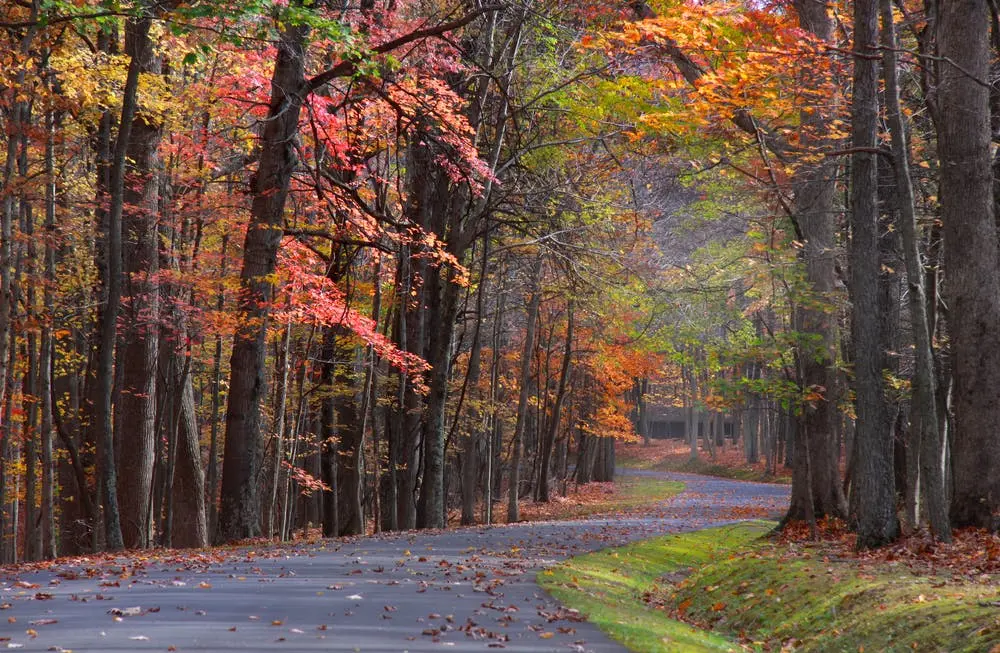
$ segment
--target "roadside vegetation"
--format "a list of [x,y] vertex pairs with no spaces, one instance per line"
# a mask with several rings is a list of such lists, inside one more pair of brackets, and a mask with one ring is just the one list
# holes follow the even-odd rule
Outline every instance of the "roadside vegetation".
[[811,541],[807,527],[791,527],[778,539],[766,538],[774,523],[757,521],[649,540],[572,559],[538,576],[541,586],[634,651],[796,650],[805,652],[914,651],[984,652],[1000,650],[1000,605],[996,593],[996,575],[1000,570],[1000,553],[993,537],[978,531],[958,532],[954,543],[946,546],[917,535],[876,553],[857,554],[852,551],[853,535],[837,522],[820,524],[820,541]]

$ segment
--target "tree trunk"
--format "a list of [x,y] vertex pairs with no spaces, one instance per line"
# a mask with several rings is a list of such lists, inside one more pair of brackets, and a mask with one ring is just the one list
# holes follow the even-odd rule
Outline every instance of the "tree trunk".
[[566,393],[572,363],[573,345],[574,311],[573,300],[569,300],[567,306],[567,328],[564,352],[556,393],[542,446],[539,466],[537,500],[541,502],[549,502],[549,470],[551,456],[561,418],[561,412]]
[[1000,440],[995,429],[1000,420],[1000,329],[1000,280],[998,276],[997,229],[993,213],[989,87],[989,9],[986,0],[956,0],[939,4],[938,29],[939,54],[945,63],[940,64],[938,148],[941,163],[940,178],[941,216],[944,233],[946,269],[945,290],[948,299],[954,393],[954,494],[951,507],[951,520],[956,527],[974,526],[990,529],[997,527],[994,516],[1000,508]]
[[875,57],[878,32],[877,0],[856,0],[854,7],[854,66],[852,120],[851,212],[852,225],[851,252],[851,286],[853,305],[853,344],[855,352],[856,427],[855,446],[857,456],[852,493],[857,493],[858,501],[851,502],[857,509],[857,548],[862,549],[875,548],[891,542],[898,536],[899,528],[895,510],[893,444],[881,373],[885,364],[880,325],[881,318],[890,307],[881,305],[879,282],[880,275],[877,155],[878,90],[878,61]]
[[[821,305],[832,300],[835,288],[835,262],[836,234],[832,217],[836,212],[836,163],[828,161],[801,167],[792,180],[794,196],[793,213],[805,241],[801,252],[809,285],[809,296],[794,308],[795,330],[817,338],[817,342],[801,342],[797,351],[798,380],[806,395],[792,453],[793,478],[791,503],[784,520],[814,521],[823,516],[845,517],[847,512],[838,469],[839,448],[835,435],[837,412],[836,327],[834,314]],[[794,0],[801,27],[824,41],[832,39],[833,19],[826,2]],[[820,135],[825,133],[829,117],[821,110],[802,115],[804,145],[821,146]]]
[[176,454],[172,487],[171,547],[180,548],[198,548],[207,546],[209,542],[205,505],[205,496],[200,443],[200,431],[198,427],[194,389],[190,370],[185,368],[185,361],[178,361],[176,367],[183,369],[180,390],[176,443]]
[[[117,476],[123,544],[127,548],[144,548],[151,544],[150,496],[152,488],[156,418],[156,379],[158,340],[156,325],[158,320],[159,292],[155,279],[158,269],[159,156],[157,152],[163,131],[154,111],[144,111],[137,108],[128,137],[126,163],[128,181],[123,192],[122,231],[123,316],[124,340],[117,360],[121,370],[121,389],[115,409],[116,439],[120,453]],[[148,38],[149,25],[136,24],[126,29],[126,51],[138,67],[140,75],[159,75],[163,71],[160,59],[153,51]]]
[[[207,520],[210,537],[215,533],[217,523],[218,509],[217,495],[218,491],[219,470],[218,449],[219,416],[221,407],[221,395],[223,336],[218,333],[215,338],[212,371],[212,382],[210,438],[206,484],[206,501],[208,508]],[[221,242],[221,263],[220,276],[225,277],[226,269],[228,234],[223,234]],[[225,306],[225,295],[221,284],[216,299],[216,310],[221,313]]]
[[54,429],[52,397],[53,379],[53,357],[54,351],[53,326],[55,303],[53,288],[56,279],[54,237],[56,205],[56,181],[54,145],[56,128],[59,121],[53,111],[48,111],[46,118],[45,165],[46,175],[45,208],[45,230],[43,262],[43,306],[47,319],[43,321],[40,340],[39,381],[39,391],[38,400],[41,405],[41,425],[42,503],[41,507],[42,533],[41,558],[48,559],[57,557],[54,494],[55,488],[52,440]]
[[[486,432],[486,414],[481,407],[483,400],[478,389],[481,374],[482,360],[482,345],[481,332],[483,321],[485,290],[487,286],[486,265],[488,258],[488,237],[483,240],[486,248],[482,254],[479,284],[476,294],[476,312],[467,370],[463,386],[463,393],[473,394],[474,406],[470,412],[470,425],[464,438],[461,465],[461,525],[470,525],[476,522],[475,510],[477,481],[479,475],[480,459],[479,451],[481,441]],[[456,412],[456,424],[461,418],[461,414]]]
[[[100,436],[99,444],[103,495],[105,546],[112,550],[120,549],[124,544],[119,509],[115,455],[115,444],[112,409],[115,378],[115,352],[118,316],[120,311],[123,275],[122,237],[126,190],[125,178],[132,131],[137,121],[139,76],[146,66],[151,46],[149,36],[152,19],[148,14],[126,22],[127,40],[131,47],[131,56],[126,80],[122,93],[123,100],[122,111],[112,157],[109,168],[107,233],[106,240],[106,300],[101,316],[97,378],[97,404],[95,408],[95,420]],[[134,535],[141,531],[141,527],[133,522]],[[145,502],[148,495],[144,495],[137,500]]]
[[292,173],[296,164],[295,144],[301,107],[305,92],[305,42],[308,29],[304,24],[289,24],[279,36],[267,119],[263,121],[258,168],[252,182],[251,217],[244,244],[237,310],[237,327],[232,350],[219,517],[214,541],[221,543],[258,536],[260,532],[259,472],[262,460],[262,418],[260,408],[266,397],[266,354],[268,319],[274,292],[273,274],[283,229],[284,208]]
[[[349,350],[339,347],[337,351],[340,362],[335,379],[334,401],[336,409],[337,435],[336,477],[338,485],[337,493],[339,524],[338,535],[364,535],[364,505],[363,498],[364,460],[363,415],[360,409],[364,390],[362,381],[364,377],[357,360],[362,350]],[[344,338],[349,335],[343,327],[338,327],[340,337]]]
[[267,524],[265,536],[270,538],[274,536],[277,522],[278,500],[278,492],[280,484],[282,462],[284,458],[285,448],[285,439],[286,411],[288,396],[289,372],[289,363],[291,340],[291,324],[286,324],[277,356],[277,366],[278,386],[275,394],[274,417],[271,430],[274,443],[270,469],[271,479],[269,491],[269,502],[265,509]]
[[698,388],[695,373],[692,369],[687,368],[685,379],[688,391],[685,395],[685,429],[690,451],[689,460],[694,461],[698,459],[698,443],[700,420],[699,412],[697,408],[698,394]]
[[325,327],[321,352],[320,387],[321,391],[320,408],[320,451],[322,480],[329,489],[323,491],[322,529],[324,537],[335,537],[340,534],[339,495],[340,491],[337,460],[338,450],[337,402],[334,390],[334,383],[336,376],[336,335],[334,327]]
[[533,265],[529,283],[531,296],[526,309],[525,337],[520,364],[519,381],[519,391],[514,435],[513,435],[511,464],[509,472],[508,505],[507,520],[510,524],[519,521],[519,499],[520,469],[522,453],[522,445],[527,417],[527,409],[532,356],[534,345],[536,326],[541,299],[540,282],[542,259],[538,258]]

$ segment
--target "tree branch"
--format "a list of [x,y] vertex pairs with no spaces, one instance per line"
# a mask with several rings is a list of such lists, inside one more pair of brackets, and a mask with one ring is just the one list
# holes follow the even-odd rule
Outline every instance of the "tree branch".
[[[488,5],[479,8],[455,20],[432,27],[416,30],[377,46],[371,49],[368,54],[372,55],[385,54],[415,41],[440,35],[462,27],[484,14],[502,9],[505,5]],[[334,66],[314,76],[306,81],[303,90],[303,96],[307,96],[334,79],[352,76],[356,73],[359,63],[362,59],[362,54],[348,59],[344,59]]]

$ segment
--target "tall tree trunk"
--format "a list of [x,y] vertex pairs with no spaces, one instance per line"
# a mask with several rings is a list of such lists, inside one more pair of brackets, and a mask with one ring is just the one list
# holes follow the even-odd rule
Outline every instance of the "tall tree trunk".
[[543,443],[542,442],[537,489],[537,500],[543,502],[549,502],[549,469],[553,446],[555,442],[561,417],[562,406],[564,402],[572,363],[574,319],[574,304],[572,298],[567,305],[567,326],[566,339],[555,399],[552,406]]
[[278,500],[277,502],[281,475],[281,464],[285,457],[285,450],[286,410],[288,398],[289,370],[289,363],[291,340],[291,323],[285,326],[277,357],[277,368],[278,386],[275,393],[274,417],[271,430],[274,443],[274,448],[271,457],[271,478],[268,504],[265,508],[267,527],[264,535],[269,538],[274,536],[277,522]]
[[[156,326],[158,318],[159,292],[155,279],[158,269],[159,154],[158,149],[162,136],[162,127],[154,111],[137,109],[128,135],[126,173],[121,224],[123,247],[122,252],[124,340],[117,360],[121,370],[121,389],[115,409],[116,439],[120,453],[117,477],[123,543],[126,548],[142,548],[151,545],[150,497],[152,489],[156,428],[156,376],[158,349]],[[159,75],[162,71],[161,59],[154,53],[149,40],[149,23],[126,28],[125,48],[141,75]]]
[[[24,336],[27,360],[23,384],[25,395],[30,394],[33,399],[27,403],[23,434],[25,453],[25,508],[23,556],[25,560],[36,560],[40,558],[41,538],[37,491],[38,484],[39,422],[40,415],[38,401],[40,390],[38,384],[40,373],[39,369],[38,334],[32,329]],[[26,279],[24,321],[30,323],[38,323],[37,296],[34,280],[38,278],[38,250],[35,235],[35,217],[31,198],[26,195],[20,200],[21,230],[26,241],[24,247],[26,251],[24,270]],[[22,179],[27,179],[30,173],[28,155],[29,143],[27,131],[20,134],[19,174]],[[30,104],[24,114],[26,124],[32,121]]]
[[321,436],[320,447],[322,478],[328,489],[322,493],[323,503],[322,525],[324,537],[337,537],[340,533],[339,499],[338,495],[340,491],[337,465],[338,447],[337,402],[334,385],[336,376],[336,357],[338,353],[336,343],[336,332],[334,327],[325,327],[321,352],[320,389],[321,387],[320,411]]
[[42,540],[41,557],[46,560],[57,556],[55,518],[53,446],[52,440],[54,429],[52,397],[53,379],[53,357],[54,351],[53,326],[55,303],[53,288],[56,276],[55,267],[55,248],[56,186],[55,157],[54,145],[56,128],[59,120],[53,111],[49,111],[46,116],[45,165],[46,174],[44,260],[43,265],[43,307],[46,317],[42,324],[40,343],[39,378],[39,401],[41,405],[41,430],[42,498],[41,512],[42,526]]
[[260,532],[259,472],[262,460],[262,419],[260,407],[266,396],[266,363],[268,319],[274,292],[273,274],[283,229],[284,209],[292,173],[296,164],[295,144],[301,107],[305,92],[305,44],[308,28],[303,24],[288,24],[279,37],[268,112],[259,140],[260,154],[257,171],[252,183],[251,217],[244,244],[239,296],[237,302],[238,324],[232,351],[219,517],[214,541],[221,543],[257,536]]
[[[207,518],[210,537],[215,533],[217,523],[218,509],[217,492],[218,494],[219,466],[218,453],[219,417],[221,405],[221,394],[223,339],[222,334],[217,334],[215,338],[212,371],[212,384],[210,438],[206,484],[206,502],[208,506],[208,513]],[[221,244],[221,264],[220,275],[225,278],[228,234],[223,234]],[[216,300],[216,310],[221,313],[225,306],[225,296],[223,288],[220,284]]]
[[956,0],[939,4],[938,29],[939,54],[942,59],[938,89],[938,149],[941,162],[940,179],[941,215],[944,233],[946,270],[945,288],[950,314],[951,358],[954,381],[954,493],[950,510],[953,525],[996,528],[994,516],[1000,507],[1000,440],[995,429],[1000,420],[1000,328],[1000,280],[998,276],[997,229],[993,213],[989,87],[989,12],[986,0]]
[[[797,351],[799,382],[808,396],[803,406],[793,452],[793,478],[791,503],[785,518],[812,522],[822,516],[845,517],[847,507],[840,480],[838,467],[839,449],[835,433],[837,414],[836,326],[835,316],[823,306],[816,304],[831,301],[835,287],[835,262],[836,234],[832,217],[836,211],[836,162],[827,162],[802,166],[792,180],[794,196],[793,213],[805,241],[802,250],[810,296],[795,307],[794,323],[796,331],[818,338],[816,342],[803,341]],[[833,33],[833,18],[826,1],[795,0],[794,5],[802,28],[824,41],[830,41]],[[803,114],[802,144],[820,146],[829,118],[822,110]]]
[[[342,346],[337,348],[340,363],[333,387],[337,426],[337,454],[336,458],[338,491],[336,499],[338,503],[339,527],[338,535],[364,535],[364,495],[363,491],[364,459],[363,416],[359,399],[363,396],[363,378],[357,358],[363,351],[359,349],[346,349]],[[346,339],[349,335],[344,327],[336,327],[340,339]]]
[[851,285],[853,305],[853,343],[855,354],[856,424],[855,445],[857,456],[852,493],[857,493],[859,499],[851,505],[857,507],[857,544],[858,549],[877,548],[898,537],[899,527],[895,509],[893,453],[893,443],[883,387],[882,373],[885,363],[879,324],[888,306],[881,305],[879,286],[880,269],[879,236],[877,137],[878,107],[878,61],[876,57],[878,37],[878,21],[877,0],[856,0],[854,7],[854,69],[852,117],[851,217],[852,221],[851,256]]
[[525,337],[520,364],[519,381],[519,392],[514,434],[512,444],[512,456],[509,477],[507,521],[511,523],[519,521],[519,499],[520,471],[524,434],[527,416],[532,355],[541,297],[540,283],[542,264],[542,259],[538,258],[533,265],[529,282],[531,295],[526,310]]
[[172,489],[172,512],[170,540],[172,548],[196,548],[208,546],[209,540],[205,504],[204,478],[194,389],[190,367],[190,356],[184,361],[177,361],[174,367],[181,370],[179,405]]
[[[482,344],[481,333],[483,321],[485,291],[487,286],[486,265],[488,258],[488,235],[484,240],[484,250],[481,255],[480,278],[476,296],[475,320],[467,370],[462,390],[463,394],[473,394],[474,407],[471,411],[470,424],[464,438],[461,462],[461,525],[470,525],[476,522],[475,512],[477,480],[480,464],[479,446],[482,438],[485,434],[486,415],[481,406],[483,400],[478,390],[482,364]],[[461,411],[457,411],[455,416],[456,426],[461,419]]]
[[151,46],[149,36],[152,20],[148,14],[127,22],[126,28],[132,51],[126,80],[122,93],[122,111],[109,171],[107,232],[106,239],[106,301],[101,315],[97,377],[97,403],[95,407],[95,419],[100,438],[99,442],[105,545],[108,549],[115,550],[124,546],[119,510],[114,430],[112,409],[115,377],[114,361],[118,319],[121,303],[123,269],[122,248],[122,224],[126,190],[125,183],[127,156],[138,109],[138,91],[139,79]]
[[895,186],[907,279],[909,308],[915,348],[915,366],[910,414],[911,430],[918,460],[920,494],[933,534],[938,540],[951,541],[951,534],[942,471],[942,440],[938,425],[934,363],[923,267],[921,260],[916,221],[914,192],[909,170],[909,150],[905,125],[901,108],[896,49],[898,45],[895,29],[891,0],[881,0],[883,60],[883,74],[885,81],[886,116],[891,137],[895,177]]

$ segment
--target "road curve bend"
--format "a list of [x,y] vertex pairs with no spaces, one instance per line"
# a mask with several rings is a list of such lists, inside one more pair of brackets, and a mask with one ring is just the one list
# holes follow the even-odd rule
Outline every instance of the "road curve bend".
[[199,651],[290,652],[309,651],[420,652],[506,650],[524,653],[624,651],[622,647],[540,590],[534,581],[536,571],[567,557],[654,536],[693,530],[746,518],[780,515],[788,500],[788,486],[751,483],[676,473],[625,471],[685,482],[684,492],[639,514],[437,531],[409,532],[264,550],[238,549],[224,557],[203,552],[182,552],[134,566],[128,558],[97,564],[79,560],[37,571],[0,576],[0,647],[32,651],[115,652],[119,651]]

